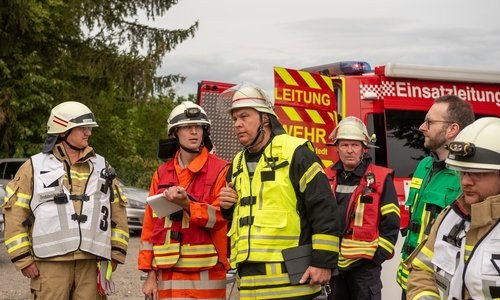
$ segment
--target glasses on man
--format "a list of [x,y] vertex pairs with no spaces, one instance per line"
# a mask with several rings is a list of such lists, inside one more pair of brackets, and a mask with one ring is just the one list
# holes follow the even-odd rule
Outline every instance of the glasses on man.
[[452,124],[456,122],[454,122],[441,120],[437,120],[433,121],[434,120],[425,119],[424,122],[426,126],[427,129],[429,129],[432,124],[437,123],[443,123]]
[[480,172],[471,172],[459,171],[455,171],[455,175],[460,177],[461,178],[466,177],[464,176],[469,176],[470,179],[475,182],[482,180],[484,177],[491,173],[499,173],[499,171]]
[[75,127],[77,128],[83,132],[85,135],[85,133],[92,132],[92,127],[86,126],[78,126],[80,127]]

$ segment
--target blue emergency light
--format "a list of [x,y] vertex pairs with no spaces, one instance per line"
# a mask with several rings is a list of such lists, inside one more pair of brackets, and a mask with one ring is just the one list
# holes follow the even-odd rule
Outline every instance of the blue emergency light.
[[372,72],[370,65],[366,62],[362,61],[343,61],[339,62],[317,66],[301,69],[301,71],[305,71],[313,73],[316,73],[327,76],[344,75],[360,75],[366,73]]

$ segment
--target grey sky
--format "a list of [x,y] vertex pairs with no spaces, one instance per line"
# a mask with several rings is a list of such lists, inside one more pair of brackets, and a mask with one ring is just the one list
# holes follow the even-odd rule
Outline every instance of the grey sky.
[[187,82],[178,86],[178,93],[184,95],[196,92],[198,82],[203,79],[236,83],[251,81],[273,94],[273,66],[297,69],[344,60],[366,60],[373,67],[391,62],[500,70],[500,22],[498,14],[500,10],[500,0],[477,1],[451,0],[430,1],[378,0],[345,1],[323,0],[304,1],[290,0],[286,1],[258,0],[249,1],[227,0],[182,0],[161,19],[155,21],[154,26],[171,29],[186,28],[198,19],[201,25],[194,39],[187,40],[166,56],[158,74],[181,74],[188,77]]

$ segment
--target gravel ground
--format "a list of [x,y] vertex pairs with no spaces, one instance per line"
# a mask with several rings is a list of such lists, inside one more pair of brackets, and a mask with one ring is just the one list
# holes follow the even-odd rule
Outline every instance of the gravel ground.
[[[142,292],[142,287],[143,281],[139,280],[143,272],[137,270],[137,260],[139,248],[139,235],[132,235],[130,239],[128,253],[125,264],[119,265],[117,270],[113,273],[113,277],[116,289],[116,293],[107,298],[110,300],[120,300],[124,299],[139,300],[144,300],[144,295]],[[20,271],[16,271],[8,256],[5,245],[0,245],[0,278],[2,278],[0,286],[0,300],[29,300],[30,293],[29,290],[29,280],[23,276]],[[230,299],[235,300],[239,299],[236,286]],[[232,284],[228,284],[228,297],[230,292]]]

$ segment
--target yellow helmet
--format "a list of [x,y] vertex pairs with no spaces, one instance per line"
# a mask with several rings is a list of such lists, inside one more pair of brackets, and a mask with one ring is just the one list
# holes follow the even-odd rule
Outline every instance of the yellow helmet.
[[171,112],[167,122],[168,122],[167,129],[169,137],[170,136],[174,128],[182,125],[191,124],[200,124],[206,126],[206,132],[209,133],[210,131],[211,123],[204,109],[197,105],[189,101],[184,101],[173,109]]
[[473,123],[467,126],[456,136],[455,140],[448,145],[449,155],[445,162],[447,167],[454,170],[469,172],[482,172],[494,170],[500,170],[500,141],[497,137],[500,132],[500,119],[493,117],[485,117],[477,120]]
[[64,102],[56,106],[52,109],[51,114],[47,122],[46,130],[49,135],[53,134],[57,134],[65,132],[70,129],[81,126],[88,127],[98,127],[98,124],[96,123],[94,115],[90,109],[85,105],[79,102],[71,101],[67,101],[69,102]]
[[364,123],[357,117],[350,116],[341,120],[329,136],[329,139],[333,140],[333,142],[327,144],[332,145],[336,145],[339,140],[350,140],[361,141],[367,147],[372,148],[377,146],[369,145],[370,142],[375,142],[376,140],[375,135],[369,136],[367,129]]
[[254,84],[249,82],[243,82],[226,90],[219,95],[218,100],[218,108],[219,112],[223,111],[231,114],[233,109],[248,107],[256,109],[257,111],[267,113],[276,116],[274,109],[274,101],[268,94],[268,93]]

